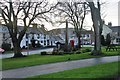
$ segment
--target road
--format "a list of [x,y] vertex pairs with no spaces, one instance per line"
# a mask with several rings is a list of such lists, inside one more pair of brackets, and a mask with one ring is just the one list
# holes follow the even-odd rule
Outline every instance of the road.
[[98,65],[96,64],[101,64],[111,62],[120,61],[118,58],[120,56],[112,56],[110,57],[106,57],[96,58],[86,59],[80,60],[70,61],[55,63],[40,65],[35,66],[27,67],[16,69],[6,70],[4,71],[0,71],[0,73],[2,72],[2,78],[24,78],[32,76],[47,74],[51,73],[58,72],[66,70],[70,70],[72,69],[84,67]]
[[[52,52],[53,50],[53,48],[44,48],[46,49],[42,49],[36,50],[26,51],[22,52],[23,55],[27,55],[36,54],[41,54],[39,53],[44,51],[48,52]],[[9,53],[5,54],[0,54],[0,59],[9,58],[14,56],[14,53]]]

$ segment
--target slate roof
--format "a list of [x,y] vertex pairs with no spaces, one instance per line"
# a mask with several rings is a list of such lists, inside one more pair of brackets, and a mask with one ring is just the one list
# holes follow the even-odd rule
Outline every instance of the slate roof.
[[108,28],[112,29],[113,32],[120,32],[120,26],[112,26]]
[[[30,27],[28,28],[26,33],[30,33],[39,34],[48,34],[47,30],[46,30],[40,26],[38,28],[34,27]],[[22,26],[18,26],[18,33],[22,30],[23,30],[24,27]],[[4,24],[3,26],[5,26]],[[2,27],[2,26],[1,25],[1,27]]]
[[[48,33],[53,35],[57,35],[61,34],[61,31],[65,31],[65,28],[59,28],[55,29],[48,31]],[[82,32],[80,33],[84,34],[93,32],[94,31],[82,29]],[[68,31],[75,31],[74,28],[68,28]]]

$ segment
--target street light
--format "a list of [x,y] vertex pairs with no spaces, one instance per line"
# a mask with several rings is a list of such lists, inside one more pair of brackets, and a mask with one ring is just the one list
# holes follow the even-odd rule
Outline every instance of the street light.
[[27,35],[28,37],[27,48],[27,55],[29,55],[29,34]]

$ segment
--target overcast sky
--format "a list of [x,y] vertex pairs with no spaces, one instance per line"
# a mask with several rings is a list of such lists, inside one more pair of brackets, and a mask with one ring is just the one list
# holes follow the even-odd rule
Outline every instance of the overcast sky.
[[[101,0],[101,2],[105,2],[105,3],[102,8],[101,11],[103,13],[104,19],[106,24],[108,24],[108,22],[112,22],[113,27],[114,26],[118,26],[118,3],[120,0]],[[92,26],[91,19],[91,15],[88,15],[86,18],[85,22],[85,26]],[[53,27],[52,26],[48,24],[44,25],[49,29],[47,30],[50,30],[57,27],[59,26]],[[64,24],[58,27],[63,27],[64,29],[65,25]],[[86,27],[87,29],[91,29],[91,27]],[[69,27],[71,27],[70,24]],[[49,26],[49,27],[48,28],[48,26]]]
[[[120,0],[100,0],[101,2],[105,2],[104,6],[103,4],[102,7],[101,12],[104,14],[101,16],[104,16],[105,23],[108,24],[108,22],[112,22],[113,27],[114,26],[118,26],[118,3]],[[91,15],[90,14],[86,16],[85,25],[83,26],[92,26]],[[51,24],[45,23],[45,27],[49,30],[50,30],[57,27],[58,29],[58,26],[53,27]],[[52,3],[56,1],[58,0],[50,0],[51,4]],[[59,26],[60,27],[66,28],[65,27],[64,23],[63,25]],[[86,27],[87,29],[91,29],[91,27]],[[70,24],[69,27],[71,27]]]
[[115,26],[118,26],[118,3],[120,0],[104,0],[102,1],[107,1],[108,4],[106,4],[106,9],[105,9],[107,16],[105,18],[106,22],[113,22],[111,23]]

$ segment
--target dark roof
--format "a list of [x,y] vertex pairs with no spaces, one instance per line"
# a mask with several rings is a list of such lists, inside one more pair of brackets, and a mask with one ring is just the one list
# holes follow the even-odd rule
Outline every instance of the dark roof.
[[51,40],[56,41],[63,40],[60,36],[51,36]]
[[[50,34],[55,35],[61,34],[61,30],[65,31],[65,28],[56,28],[58,29],[53,29],[47,32]],[[94,32],[92,30],[88,30],[82,29],[82,34],[90,33]],[[68,32],[70,30],[75,31],[74,28],[68,28]]]
[[[47,34],[47,31],[41,27],[36,28],[38,27],[29,27],[26,32],[27,33],[40,34]],[[18,29],[19,27],[19,33],[23,28],[23,26],[19,26]]]
[[30,27],[28,28],[26,33],[28,33],[39,34],[43,33],[42,30],[36,28]]
[[109,28],[114,32],[120,32],[120,26],[112,26],[110,27]]
[[[29,27],[26,32],[26,33],[30,33],[43,34],[48,34],[46,29],[40,26],[37,27],[39,28],[33,27]],[[24,27],[23,26],[19,26],[18,24],[18,33],[22,31]],[[7,26],[3,24],[2,24],[0,25]]]

